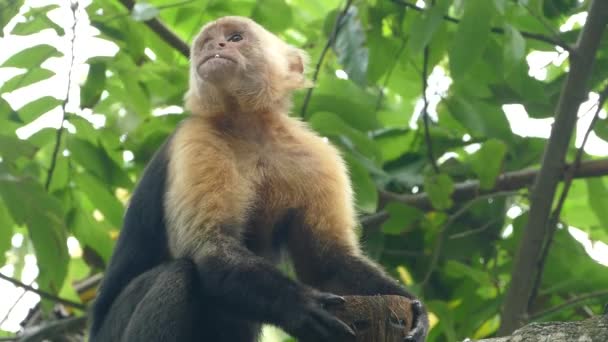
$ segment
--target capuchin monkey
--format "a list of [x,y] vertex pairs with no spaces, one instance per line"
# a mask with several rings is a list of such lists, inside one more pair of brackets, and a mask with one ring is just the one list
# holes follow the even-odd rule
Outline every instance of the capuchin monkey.
[[[291,92],[310,85],[304,74],[307,58],[302,51],[287,44],[250,19],[239,17],[225,17],[204,26],[191,48],[190,89],[186,96],[186,107],[193,114],[181,124],[150,162],[131,199],[120,236],[93,309],[90,341],[179,341],[248,342],[257,340],[261,323],[274,324],[297,338],[319,341],[332,341],[354,335],[353,329],[325,310],[328,306],[342,304],[344,295],[400,295],[413,300],[414,324],[405,341],[424,341],[428,330],[428,319],[424,308],[419,301],[362,254],[355,230],[357,224],[350,181],[345,165],[337,149],[296,119],[288,116]],[[299,281],[292,280],[276,268],[281,249],[288,251]]]

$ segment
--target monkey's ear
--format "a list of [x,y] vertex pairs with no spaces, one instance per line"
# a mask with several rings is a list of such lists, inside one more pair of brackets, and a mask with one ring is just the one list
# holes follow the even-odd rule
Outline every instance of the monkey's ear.
[[303,51],[294,47],[290,47],[287,55],[288,65],[288,69],[290,74],[290,78],[293,78],[296,82],[295,88],[303,88],[312,87],[312,83],[306,77],[305,73],[307,69],[309,58],[307,54]]
[[297,51],[295,51],[290,54],[288,62],[289,62],[289,71],[292,72],[296,72],[302,74],[304,73],[304,63],[301,56],[300,55]]

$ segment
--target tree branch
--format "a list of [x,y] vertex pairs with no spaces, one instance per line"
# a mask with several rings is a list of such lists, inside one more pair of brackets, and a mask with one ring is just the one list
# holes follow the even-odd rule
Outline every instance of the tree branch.
[[529,316],[529,320],[534,321],[542,318],[565,309],[576,305],[582,302],[592,299],[608,296],[608,290],[604,289],[577,296],[551,308],[535,313]]
[[[190,55],[190,49],[189,45],[157,18],[154,18],[143,22],[148,26],[148,27],[158,34],[160,38],[166,42],[178,51],[188,59]],[[121,3],[131,12],[136,2],[132,0],[120,0]]]
[[476,342],[513,342],[536,341],[566,342],[579,341],[608,341],[608,314],[601,316],[595,316],[586,320],[574,322],[559,322],[537,323],[530,324],[514,332],[512,336],[479,340]]
[[501,326],[497,334],[502,335],[509,334],[521,325],[526,313],[537,270],[537,265],[535,261],[539,260],[551,209],[557,185],[564,173],[564,160],[577,118],[577,112],[581,103],[586,97],[588,93],[588,80],[591,74],[595,55],[605,28],[608,22],[608,1],[602,0],[595,0],[591,2],[587,19],[574,51],[570,55],[570,70],[561,93],[551,134],[543,156],[541,168],[537,175],[530,198],[531,205],[527,223],[524,229],[519,247],[517,251],[511,276],[511,282],[505,298]]
[[432,141],[430,134],[430,130],[429,126],[430,124],[430,120],[428,112],[428,108],[429,102],[427,97],[428,79],[428,66],[430,50],[428,45],[424,47],[423,54],[422,82],[423,107],[422,111],[424,130],[424,135],[426,144],[427,156],[435,174],[439,173],[439,168],[434,157]]
[[83,304],[74,302],[66,299],[61,298],[50,293],[32,287],[18,280],[12,278],[1,273],[0,274],[0,278],[9,282],[19,287],[26,289],[26,290],[37,294],[46,299],[71,307],[82,310],[85,310],[86,308]]
[[[335,41],[340,29],[342,25],[342,21],[349,9],[352,4],[353,0],[348,0],[344,8],[338,15],[334,24],[332,31],[329,38],[320,55],[316,65],[312,80],[313,86],[316,82],[318,78],[319,73],[325,57],[328,51],[331,46]],[[301,117],[305,119],[307,110],[312,94],[314,87],[310,87],[307,91],[301,110]]]
[[564,179],[564,184],[560,196],[549,221],[545,238],[545,242],[543,246],[541,256],[537,264],[538,269],[529,301],[527,311],[529,311],[535,300],[541,285],[543,276],[545,263],[551,247],[563,206],[567,198],[573,179],[574,173],[580,166],[588,138],[593,129],[605,102],[608,97],[608,86],[606,86],[599,96],[595,113],[584,136],[583,140],[576,154],[575,159],[571,167],[567,169]]
[[49,168],[45,184],[45,189],[48,193],[56,165],[62,137],[64,129],[64,123],[67,115],[66,112],[66,107],[69,100],[69,94],[71,86],[71,81],[73,68],[75,59],[74,52],[76,33],[77,18],[76,13],[78,9],[79,5],[77,1],[71,2],[71,7],[73,23],[71,28],[72,30],[72,37],[70,43],[71,54],[70,59],[70,64],[69,64],[66,94],[61,106],[62,114],[60,125],[56,133],[55,142],[52,154],[50,167]]
[[[472,199],[481,195],[504,191],[513,191],[531,186],[539,172],[539,169],[526,169],[522,170],[504,173],[499,176],[493,189],[486,191],[481,190],[479,181],[473,180],[455,184],[452,199],[456,202],[462,202]],[[383,200],[397,201],[415,207],[425,210],[433,209],[427,193],[411,194],[398,194],[384,191],[380,193]],[[582,162],[579,167],[575,171],[573,178],[585,178],[598,177],[608,175],[608,159],[602,159]],[[572,168],[570,163],[560,168],[559,178],[563,179],[568,169]]]
[[[520,31],[521,35],[526,38],[529,39],[547,43],[553,45],[558,46],[567,51],[572,53],[573,48],[564,42],[558,39],[546,36],[541,34],[524,31]],[[427,10],[416,5],[403,0],[390,0],[394,3],[411,9],[420,12],[424,12]],[[448,15],[444,15],[443,18],[445,21],[453,23],[460,23],[460,19],[455,18]],[[500,27],[492,27],[491,32],[498,34],[505,34],[505,30]]]
[[58,320],[43,324],[43,325],[30,328],[31,331],[26,331],[19,339],[20,342],[29,342],[52,341],[59,340],[58,337],[67,333],[83,330],[86,326],[87,316],[82,316],[78,317],[72,317]]

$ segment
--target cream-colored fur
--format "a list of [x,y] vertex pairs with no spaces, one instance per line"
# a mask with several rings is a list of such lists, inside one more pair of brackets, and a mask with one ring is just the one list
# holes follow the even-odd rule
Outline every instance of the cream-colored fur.
[[[287,115],[287,106],[292,90],[310,85],[303,72],[307,59],[303,52],[288,45],[249,19],[237,17],[227,17],[205,26],[201,33],[215,25],[246,25],[248,39],[257,39],[257,45],[264,47],[253,58],[264,58],[264,69],[251,70],[262,80],[254,80],[252,84],[262,84],[262,88],[245,93],[221,94],[211,85],[207,85],[196,79],[196,69],[191,69],[191,88],[186,97],[186,102],[193,115],[178,130],[170,146],[166,209],[171,253],[175,256],[196,256],[205,242],[216,234],[227,234],[240,239],[244,234],[255,239],[259,254],[265,255],[270,252],[273,225],[290,209],[297,209],[300,214],[298,229],[294,229],[292,239],[316,242],[311,248],[322,250],[339,248],[351,255],[360,253],[355,230],[356,224],[352,190],[346,167],[336,148],[313,132],[303,123]],[[236,90],[246,89],[250,84],[234,84]],[[197,57],[193,52],[193,65]]]
[[[256,231],[221,231],[236,236],[246,233],[262,237],[265,246],[271,246],[272,224],[277,222],[289,208],[302,209],[304,225],[319,243],[318,248],[344,248],[353,253],[357,253],[358,247],[355,231],[356,222],[350,181],[344,164],[337,150],[295,119],[282,115],[269,114],[264,118],[232,118],[229,123],[219,123],[204,117],[193,117],[178,131],[171,145],[168,192],[166,198],[171,251],[176,256],[193,256],[208,237],[227,227],[244,227],[249,221],[259,223],[248,227]],[[261,215],[253,219],[252,214]]]

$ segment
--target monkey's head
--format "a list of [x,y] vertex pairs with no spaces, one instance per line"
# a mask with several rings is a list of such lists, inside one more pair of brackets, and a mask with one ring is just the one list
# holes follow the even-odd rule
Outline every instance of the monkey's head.
[[304,74],[308,56],[302,51],[286,43],[249,18],[230,16],[221,18],[204,26],[194,41],[191,50],[190,89],[186,97],[186,105],[193,112],[199,112],[226,110],[229,105],[238,105],[240,110],[248,111],[267,110],[289,102],[289,96],[292,91],[310,85]]

